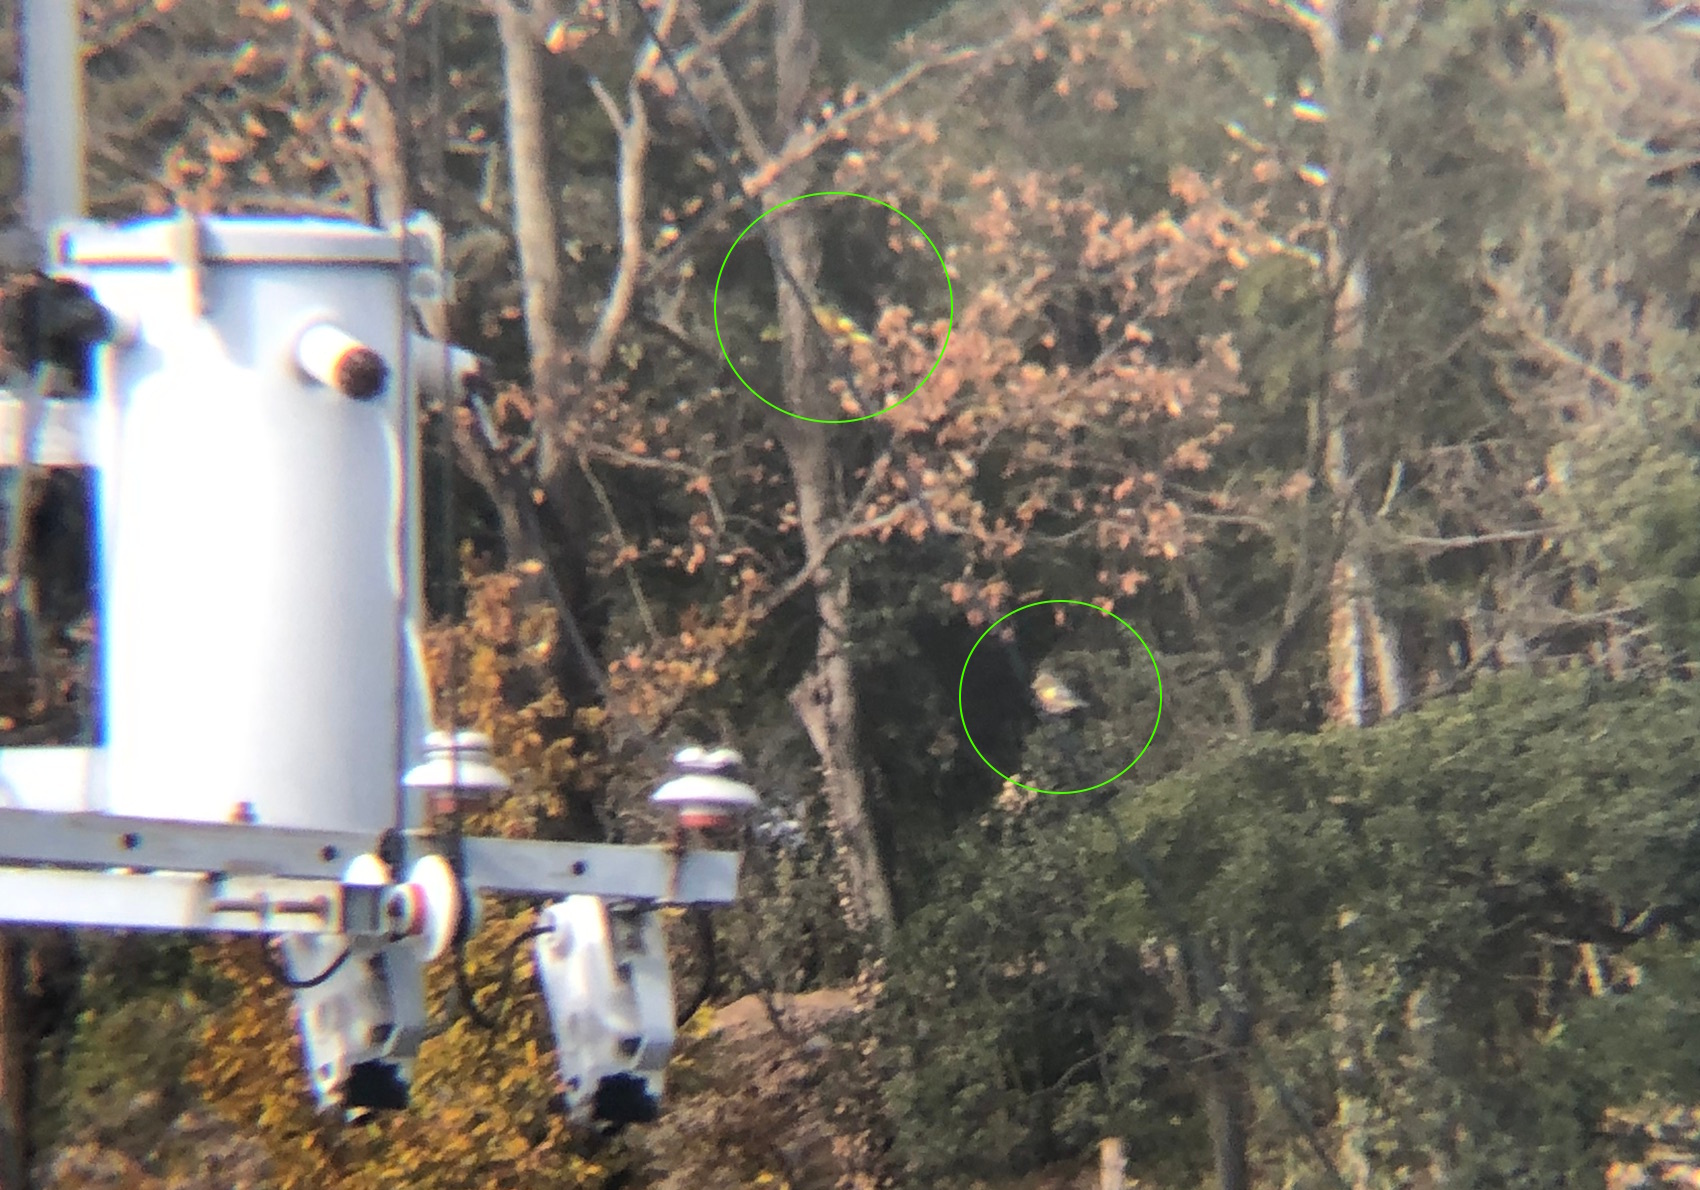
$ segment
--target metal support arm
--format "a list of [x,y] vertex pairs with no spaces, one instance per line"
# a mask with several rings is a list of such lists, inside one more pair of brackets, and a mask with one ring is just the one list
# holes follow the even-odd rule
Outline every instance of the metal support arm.
[[250,876],[216,877],[201,873],[167,872],[143,873],[0,868],[0,921],[87,927],[278,934],[338,934],[354,937],[386,937],[393,932],[380,908],[389,889],[349,886],[330,880],[295,880]]
[[[294,880],[338,881],[351,858],[378,850],[378,840],[364,834],[235,824],[182,823],[93,813],[73,814],[0,808],[0,863],[47,865],[51,868],[151,869],[180,873],[233,875],[266,873],[272,884]],[[666,904],[731,904],[735,899],[741,854],[728,851],[678,851],[670,847],[473,838],[462,840],[463,881],[469,889],[494,894],[564,897],[583,894],[613,901]],[[75,925],[87,920],[67,898],[47,895],[32,899],[34,913],[63,914],[29,919]],[[411,840],[410,855],[446,852],[429,835]],[[154,928],[217,929],[191,914]],[[14,896],[0,894],[0,920],[17,920],[14,907],[23,903]],[[56,873],[35,869],[17,871],[18,876],[36,878]]]

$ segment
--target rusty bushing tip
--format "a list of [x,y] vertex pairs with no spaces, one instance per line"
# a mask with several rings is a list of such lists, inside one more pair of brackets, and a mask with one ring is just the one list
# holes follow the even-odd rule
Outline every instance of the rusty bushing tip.
[[388,381],[389,367],[377,352],[367,347],[362,346],[349,349],[336,363],[336,387],[352,399],[363,400],[375,397],[383,391]]

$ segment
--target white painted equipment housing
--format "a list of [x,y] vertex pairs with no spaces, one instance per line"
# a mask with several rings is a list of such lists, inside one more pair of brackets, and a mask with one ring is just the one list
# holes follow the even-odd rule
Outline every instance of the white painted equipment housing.
[[[34,462],[82,462],[98,468],[104,754],[99,759],[72,748],[36,757],[0,756],[0,804],[195,822],[252,821],[267,825],[378,832],[396,825],[401,775],[420,760],[430,723],[416,628],[421,614],[416,385],[442,380],[444,347],[412,334],[407,296],[413,273],[430,254],[407,233],[334,220],[244,217],[62,225],[55,237],[53,273],[83,282],[126,328],[125,343],[100,348],[95,393],[88,402],[53,402],[48,428],[73,422],[80,446]],[[364,346],[386,366],[382,386],[348,395],[311,374],[326,341]]]

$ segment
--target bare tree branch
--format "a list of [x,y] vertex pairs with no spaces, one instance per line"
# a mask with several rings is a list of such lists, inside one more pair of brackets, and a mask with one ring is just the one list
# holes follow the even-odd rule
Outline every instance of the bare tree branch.
[[705,490],[705,497],[718,532],[725,532],[726,519],[723,508],[715,493],[711,475],[707,470],[681,462],[634,454],[605,444],[586,442],[580,448],[582,455],[599,458],[628,467],[667,471],[685,476],[702,484]]
[[[581,467],[589,485],[596,496],[622,554],[629,547],[616,511],[603,484],[595,474],[582,452],[580,458]],[[661,635],[642,589],[630,566],[622,566],[632,595],[640,616],[653,642],[658,642]]]
[[1521,530],[1510,530],[1474,535],[1447,537],[1435,537],[1411,535],[1401,535],[1398,540],[1401,544],[1427,551],[1442,551],[1521,541],[1544,540],[1562,535],[1570,530],[1566,527],[1552,526]]
[[756,163],[765,163],[769,156],[767,147],[748,110],[730,79],[719,51],[725,40],[714,41],[705,26],[695,0],[685,0],[684,15],[698,41],[693,51],[705,61],[708,74],[717,87],[731,111],[739,131],[740,142],[746,154]]
[[1200,638],[1214,658],[1218,675],[1234,712],[1237,730],[1243,735],[1250,735],[1256,726],[1256,717],[1250,688],[1239,674],[1233,660],[1224,648],[1212,622],[1204,613],[1197,593],[1195,580],[1191,574],[1182,574],[1181,589],[1187,612],[1200,634]]
[[878,111],[927,72],[993,54],[1005,48],[1017,35],[1011,34],[983,46],[958,49],[912,64],[864,99],[837,111],[824,124],[802,123],[776,153],[769,155],[763,146],[759,159],[766,162],[758,172],[742,179],[743,194],[726,196],[706,211],[666,252],[652,259],[643,279],[665,275],[680,265],[702,235],[715,228],[726,214],[745,205],[748,200],[760,198],[790,169],[833,141],[848,136],[854,123]]
[[614,102],[599,80],[592,80],[593,90],[615,125],[617,139],[616,205],[618,221],[619,251],[615,272],[597,324],[583,351],[592,376],[601,375],[611,358],[616,341],[630,313],[645,255],[642,220],[645,183],[644,172],[650,141],[648,113],[639,75],[634,74],[626,96],[630,115],[622,119]]

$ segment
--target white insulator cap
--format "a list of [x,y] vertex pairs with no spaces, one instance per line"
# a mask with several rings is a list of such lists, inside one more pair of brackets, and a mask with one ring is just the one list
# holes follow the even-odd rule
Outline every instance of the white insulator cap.
[[482,733],[463,731],[457,733],[433,732],[425,739],[426,759],[406,774],[403,783],[407,788],[435,795],[459,795],[473,798],[511,789],[511,780],[495,766],[490,755],[492,744],[490,738]]
[[415,333],[409,340],[409,367],[420,394],[435,402],[459,403],[462,389],[470,379],[481,375],[484,365],[482,359],[473,353]]
[[727,748],[709,750],[690,746],[674,755],[672,775],[650,796],[653,804],[672,807],[678,814],[682,826],[699,828],[724,826],[760,806],[759,794],[744,780],[744,760],[737,751]]
[[303,332],[297,344],[296,356],[301,369],[312,378],[354,399],[365,400],[379,395],[388,383],[389,367],[378,352],[331,324],[318,322]]

